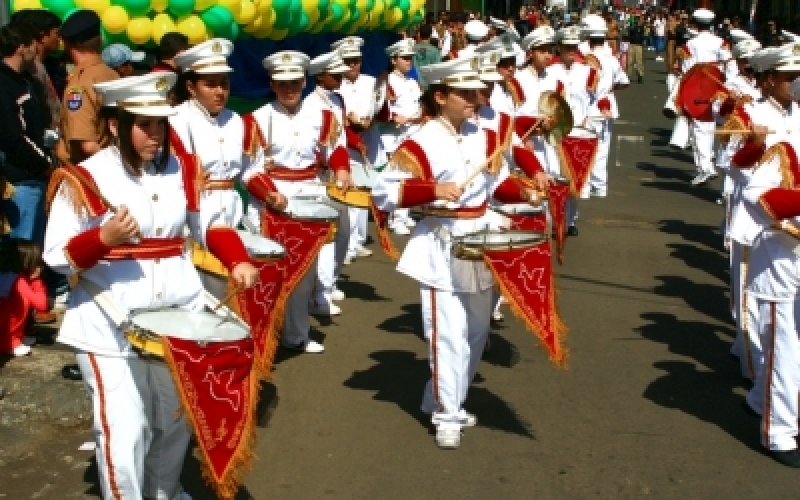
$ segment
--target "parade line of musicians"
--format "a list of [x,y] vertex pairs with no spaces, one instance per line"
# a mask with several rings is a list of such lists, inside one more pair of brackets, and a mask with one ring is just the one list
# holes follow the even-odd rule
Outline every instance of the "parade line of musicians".
[[[221,262],[239,287],[253,287],[260,277],[249,256],[259,244],[248,242],[239,227],[258,235],[265,211],[336,222],[336,236],[319,248],[310,269],[296,284],[286,304],[280,345],[307,353],[322,353],[325,347],[309,338],[310,314],[341,315],[338,275],[343,263],[367,256],[367,204],[351,205],[332,200],[329,193],[367,187],[383,228],[411,235],[396,269],[419,282],[423,332],[429,346],[431,377],[422,394],[421,409],[430,414],[439,448],[459,448],[464,429],[478,422],[462,407],[487,341],[490,322],[501,299],[483,261],[453,258],[453,242],[466,235],[508,228],[508,222],[492,206],[538,207],[558,178],[568,175],[552,139],[563,118],[541,113],[540,97],[557,94],[567,102],[574,132],[596,138],[595,161],[581,190],[570,197],[564,214],[568,235],[577,236],[578,200],[608,195],[607,159],[613,122],[619,115],[614,93],[630,83],[606,40],[606,22],[597,15],[586,15],[581,24],[557,31],[543,25],[521,39],[511,30],[489,38],[489,28],[478,20],[466,23],[467,47],[447,60],[418,70],[429,87],[424,92],[412,76],[413,41],[407,38],[385,48],[393,70],[379,79],[359,73],[362,39],[348,36],[314,59],[295,51],[280,51],[263,60],[276,99],[243,118],[228,109],[231,42],[216,38],[184,50],[173,59],[180,72],[157,70],[147,75],[118,78],[99,58],[100,21],[91,11],[77,11],[59,31],[76,68],[70,75],[61,114],[61,137],[56,151],[63,165],[48,191],[49,214],[42,259],[52,270],[78,277],[57,341],[73,346],[93,405],[99,473],[105,498],[190,498],[180,487],[179,475],[190,436],[170,374],[163,363],[133,347],[114,320],[114,312],[168,307],[199,311],[228,295],[223,278],[197,269],[184,254],[187,234]],[[715,163],[726,173],[727,233],[731,254],[733,310],[739,333],[733,349],[754,386],[746,401],[746,410],[762,417],[763,444],[780,463],[800,468],[797,443],[800,342],[797,333],[800,227],[792,219],[800,213],[800,170],[794,145],[800,82],[800,43],[765,49],[743,32],[732,48],[707,31],[714,13],[701,8],[692,15],[697,33],[681,50],[681,71],[687,75],[697,68],[717,68],[721,86],[709,117],[686,111],[678,96],[676,129],[687,127],[698,171],[694,184],[703,184],[716,175],[712,159],[717,124],[725,124]],[[247,211],[234,182],[246,186],[249,196]],[[307,98],[302,95],[308,78],[317,83]]]

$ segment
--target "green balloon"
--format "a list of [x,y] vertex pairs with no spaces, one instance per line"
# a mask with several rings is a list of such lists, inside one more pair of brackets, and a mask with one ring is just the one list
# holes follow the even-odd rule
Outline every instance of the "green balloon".
[[330,3],[330,0],[319,0],[318,7],[321,13],[321,18],[325,15],[327,14],[328,7]]
[[238,24],[234,21],[229,25],[229,34],[230,34],[229,38],[230,40],[234,40],[240,38],[241,34],[242,33]]
[[404,15],[407,13],[410,8],[410,4],[409,0],[399,0],[397,3],[397,7],[399,7],[401,11],[403,11]]
[[303,8],[301,0],[290,0],[290,4],[289,9],[292,12],[293,16],[298,16],[298,18],[302,12],[303,14]]
[[279,29],[289,28],[292,23],[292,14],[290,10],[287,9],[282,11],[276,11],[276,18],[274,26]]
[[283,11],[288,10],[291,0],[273,0],[272,3],[272,7],[275,9],[276,13]]
[[335,24],[341,21],[344,15],[344,10],[339,4],[335,3],[331,7],[331,13],[330,20],[331,24]]
[[302,11],[299,21],[297,22],[297,26],[300,32],[301,31],[305,31],[308,27],[310,23],[310,19],[307,13]]
[[376,0],[367,0],[366,10],[368,11],[372,11],[374,7],[375,1]]
[[143,16],[147,14],[150,10],[151,4],[150,0],[117,0],[115,3],[123,7],[131,18]]
[[76,7],[72,0],[46,0],[42,2],[42,6],[59,16],[64,21],[68,16]]
[[216,36],[225,38],[224,33],[228,31],[230,25],[233,21],[233,17],[229,10],[219,5],[215,5],[202,12],[199,16],[206,25],[214,34]]
[[175,18],[180,18],[191,14],[194,8],[194,0],[168,0],[167,9],[171,15]]

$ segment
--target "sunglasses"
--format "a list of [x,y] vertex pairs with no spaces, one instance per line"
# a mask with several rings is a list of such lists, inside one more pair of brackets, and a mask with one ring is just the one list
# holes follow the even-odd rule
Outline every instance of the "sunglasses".
[[346,58],[342,61],[347,65],[352,65],[359,64],[363,61],[362,60],[361,58]]
[[401,56],[398,56],[398,58],[406,61],[411,61],[413,58],[413,56],[409,55],[405,55]]

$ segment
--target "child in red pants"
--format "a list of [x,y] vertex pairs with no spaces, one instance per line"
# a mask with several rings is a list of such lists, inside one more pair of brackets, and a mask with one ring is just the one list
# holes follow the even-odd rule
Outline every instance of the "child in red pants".
[[14,279],[7,296],[0,298],[0,353],[12,354],[16,356],[24,356],[29,354],[31,349],[24,341],[26,327],[31,309],[43,312],[48,310],[47,289],[41,278],[42,266],[42,252],[40,247],[34,243],[24,240],[13,240],[19,259],[19,273]]

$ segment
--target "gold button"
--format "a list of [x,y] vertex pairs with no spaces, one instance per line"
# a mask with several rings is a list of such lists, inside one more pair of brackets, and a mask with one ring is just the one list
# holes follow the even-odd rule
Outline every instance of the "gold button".
[[156,228],[155,233],[156,235],[160,235],[162,232],[162,228]]
[[294,135],[297,136],[301,135],[300,134],[299,131],[295,131]]
[[161,291],[160,293],[159,291],[157,294],[156,292],[156,297],[157,299],[161,299],[162,295]]
[[465,164],[468,164],[466,165],[470,164],[470,160],[466,160]]
[[154,260],[155,264],[159,264],[160,262],[160,258],[155,258]]
[[222,207],[221,210],[222,213],[225,213],[226,211],[226,207]]
[[154,201],[158,201],[158,196],[157,194],[153,194],[152,199]]
[[460,137],[457,138],[457,143],[461,144],[463,139]]
[[296,153],[297,156],[300,156],[301,153],[298,151]]
[[222,164],[226,167],[229,165],[229,162],[226,161]]

